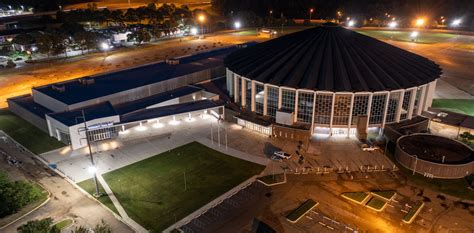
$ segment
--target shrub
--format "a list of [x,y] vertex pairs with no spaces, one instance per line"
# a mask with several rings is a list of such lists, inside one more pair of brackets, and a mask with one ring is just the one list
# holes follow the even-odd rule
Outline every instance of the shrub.
[[42,195],[42,190],[33,184],[27,181],[15,181],[13,182],[9,180],[4,172],[0,172],[0,203],[3,203],[0,206],[0,218],[17,212],[18,210],[34,201],[38,200]]

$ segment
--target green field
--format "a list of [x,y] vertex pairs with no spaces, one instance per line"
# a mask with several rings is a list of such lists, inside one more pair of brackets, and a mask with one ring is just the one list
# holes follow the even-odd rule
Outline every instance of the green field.
[[19,143],[35,154],[39,154],[56,149],[66,146],[62,142],[58,141],[39,129],[17,116],[9,111],[4,109],[0,109],[0,130],[2,130]]
[[371,208],[377,211],[380,211],[385,207],[386,203],[386,202],[382,200],[375,197],[373,197],[367,202],[366,206]]
[[294,223],[296,222],[310,210],[319,204],[315,201],[311,199],[309,199],[303,203],[297,208],[290,212],[286,217],[290,222]]
[[376,195],[386,199],[387,200],[391,200],[396,193],[395,191],[391,190],[387,191],[372,191],[371,193],[374,195]]
[[423,201],[417,201],[415,205],[411,208],[405,216],[404,215],[403,221],[407,223],[411,223],[424,205]]
[[[378,30],[355,30],[358,32],[365,35],[373,37],[377,39],[386,40],[391,40],[409,42],[413,39],[410,37],[411,31],[395,31],[397,30],[392,31]],[[430,44],[447,42],[451,39],[458,36],[454,34],[442,33],[426,32],[420,31],[416,41],[418,43],[423,43]]]
[[[119,215],[119,214],[113,203],[109,197],[105,192],[105,191],[100,183],[99,184],[99,191],[102,195],[99,197],[97,199],[111,210],[117,214]],[[87,192],[92,195],[95,194],[95,185],[93,179],[89,179],[76,184],[78,185]]]
[[[194,142],[102,175],[130,217],[146,228],[156,232],[160,232],[181,219],[253,176],[258,174],[265,168],[263,166],[235,158],[216,151],[196,142]],[[185,188],[185,176],[186,178],[186,191]]]
[[464,99],[433,99],[432,107],[435,108],[439,108],[445,110],[469,115],[474,116],[474,100]]
[[61,230],[69,226],[73,223],[73,220],[71,219],[65,219],[53,225],[57,228],[55,229]]
[[358,203],[361,203],[367,198],[368,194],[364,192],[345,192],[347,193],[342,193],[341,196],[342,196]]

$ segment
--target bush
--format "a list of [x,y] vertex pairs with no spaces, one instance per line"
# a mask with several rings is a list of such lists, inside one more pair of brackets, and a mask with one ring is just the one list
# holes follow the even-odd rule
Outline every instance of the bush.
[[4,172],[0,172],[0,203],[3,203],[0,206],[0,218],[17,212],[23,207],[41,198],[42,194],[42,190],[37,187],[31,183],[27,181],[15,181],[13,182],[9,180]]
[[29,221],[25,224],[17,228],[18,233],[58,233],[60,232],[56,227],[51,225],[53,220],[50,218],[45,218],[45,219]]

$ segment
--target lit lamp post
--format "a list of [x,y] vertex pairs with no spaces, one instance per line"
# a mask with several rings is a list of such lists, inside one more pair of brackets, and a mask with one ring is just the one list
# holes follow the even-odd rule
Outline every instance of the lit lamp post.
[[95,188],[95,192],[94,196],[99,197],[100,195],[99,188],[97,180],[97,170],[93,157],[91,145],[89,138],[87,123],[83,109],[82,111],[82,116],[84,123],[86,140],[87,142],[89,154],[91,162],[91,166],[88,169],[88,171],[94,175],[93,178],[94,178]]
[[416,168],[418,159],[417,155],[414,155],[415,159],[414,167],[413,171],[413,175],[415,175],[416,171]]
[[204,23],[206,19],[204,15],[199,15],[198,18],[199,23],[200,21],[201,27],[201,35],[202,35],[204,34],[203,29],[204,31],[203,27],[203,23]]
[[413,31],[410,35],[412,41],[415,42],[417,41],[417,36],[418,38],[419,32],[417,31]]
[[312,14],[314,11],[314,10],[312,7],[309,11],[309,22],[311,25]]
[[240,21],[236,21],[235,23],[234,21],[234,27],[237,31],[238,30],[241,28],[241,24]]

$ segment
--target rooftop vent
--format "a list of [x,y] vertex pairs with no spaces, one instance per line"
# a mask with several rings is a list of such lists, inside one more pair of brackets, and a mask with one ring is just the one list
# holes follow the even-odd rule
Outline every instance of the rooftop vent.
[[52,85],[52,89],[61,93],[62,93],[66,91],[66,87],[63,85]]
[[166,59],[166,63],[170,65],[176,65],[180,64],[180,63],[179,59],[169,58],[171,59]]
[[91,85],[95,83],[95,79],[93,78],[81,78],[77,80],[79,81],[78,82],[82,84],[83,85]]

